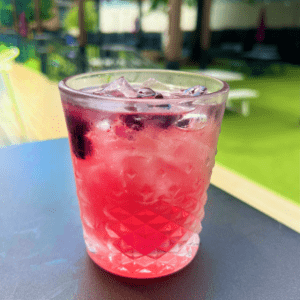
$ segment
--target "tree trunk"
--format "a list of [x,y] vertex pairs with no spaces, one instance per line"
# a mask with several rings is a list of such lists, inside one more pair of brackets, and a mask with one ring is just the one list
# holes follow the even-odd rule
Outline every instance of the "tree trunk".
[[19,29],[18,20],[16,6],[16,0],[12,0],[12,6],[13,22],[14,28],[17,33],[19,33]]
[[196,28],[194,32],[193,37],[191,44],[191,50],[190,59],[194,62],[199,63],[200,68],[205,68],[209,62],[209,58],[208,51],[210,47],[210,16],[211,0],[198,0],[197,11],[197,21]]
[[95,4],[97,13],[97,18],[98,16],[97,21],[97,25],[98,23],[97,27],[97,31],[100,32],[101,28],[100,23],[101,19],[100,21],[100,17],[101,1],[99,0],[95,0]]
[[139,24],[138,32],[136,33],[137,35],[137,41],[136,46],[138,49],[142,49],[143,47],[143,39],[142,22],[143,15],[142,8],[142,0],[138,0],[138,6],[139,12],[138,16]]
[[201,48],[200,40],[201,34],[201,24],[203,12],[203,4],[204,0],[198,0],[197,3],[197,14],[196,27],[194,31],[192,36],[191,47],[190,57],[191,61],[199,62],[200,57],[199,49]]
[[40,34],[42,33],[42,22],[40,14],[40,1],[38,0],[34,0],[35,12],[36,29],[37,33]]
[[87,40],[85,27],[84,16],[84,4],[85,0],[79,0],[78,18],[79,30],[79,45],[81,46],[85,46]]
[[212,0],[204,0],[204,4],[203,11],[201,26],[201,38],[200,42],[201,44],[201,48],[206,51],[209,50],[210,46],[210,36],[211,38],[210,29],[210,20],[211,4]]
[[82,73],[86,72],[87,69],[86,56],[85,46],[87,41],[87,37],[85,28],[84,15],[84,4],[85,0],[79,0],[78,7],[78,14],[79,34],[78,40],[79,44],[79,71]]
[[167,64],[167,69],[173,69],[178,70],[180,66],[180,62],[182,50],[182,34],[180,26],[181,6],[183,0],[169,0],[169,13],[168,11],[169,18],[169,22],[168,39],[166,47],[165,53]]

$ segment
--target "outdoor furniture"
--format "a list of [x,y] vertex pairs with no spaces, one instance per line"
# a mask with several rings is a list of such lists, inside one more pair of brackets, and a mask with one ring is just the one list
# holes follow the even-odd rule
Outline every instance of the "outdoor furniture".
[[239,81],[244,80],[244,76],[242,73],[224,70],[216,69],[209,69],[205,70],[201,70],[201,74],[208,75],[227,82],[228,81]]
[[226,109],[227,109],[240,113],[244,116],[246,117],[250,115],[250,100],[253,99],[258,98],[259,94],[258,91],[251,89],[237,89],[235,90],[230,90],[229,92],[228,99],[226,105]]
[[49,34],[41,33],[43,34],[36,34],[34,37],[34,39],[37,43],[37,53],[39,53],[41,61],[41,70],[43,74],[47,74],[47,63],[48,49],[48,45],[51,40],[52,40],[52,36]]
[[[258,91],[251,89],[235,89],[229,91],[228,99],[226,105],[226,109],[240,113],[244,116],[249,116],[250,112],[250,99],[258,98],[259,94]],[[206,75],[215,77],[221,80],[230,82],[231,81],[240,81],[244,80],[244,76],[242,73],[215,69],[209,69],[200,72]]]
[[275,45],[255,44],[252,50],[244,53],[242,56],[243,60],[244,59],[251,70],[251,74],[254,75],[260,75],[264,73],[266,69],[272,65],[272,64],[276,64],[280,66],[280,71],[283,71],[285,63],[282,60],[280,56],[278,51],[278,47]]

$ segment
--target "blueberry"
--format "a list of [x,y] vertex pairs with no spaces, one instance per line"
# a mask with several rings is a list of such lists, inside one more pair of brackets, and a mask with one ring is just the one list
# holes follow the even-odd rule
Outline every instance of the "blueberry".
[[70,134],[70,138],[72,147],[72,150],[75,156],[80,159],[85,159],[87,155],[91,155],[92,151],[93,150],[91,141],[86,136],[87,132],[90,130],[90,126],[88,122],[84,120],[77,116],[73,116],[69,114],[66,114],[66,121],[68,129]]
[[160,93],[156,93],[155,98],[156,99],[162,99],[163,97],[164,96]]
[[219,120],[220,121],[221,116],[223,112],[223,107],[221,106],[216,109],[215,120]]
[[184,128],[188,128],[190,121],[189,119],[184,119],[179,121],[178,121],[176,125],[178,126],[176,127]]
[[221,119],[220,118],[223,112],[223,107],[221,106],[216,106],[214,105],[210,107],[208,111],[208,115],[212,117],[217,121]]
[[161,128],[166,129],[170,126],[177,120],[177,116],[171,115],[156,115],[151,119],[156,120],[157,120],[156,125]]
[[121,115],[121,119],[125,124],[128,128],[138,131],[142,130],[144,127],[144,123],[141,116],[140,116],[136,114],[130,114],[126,115]]

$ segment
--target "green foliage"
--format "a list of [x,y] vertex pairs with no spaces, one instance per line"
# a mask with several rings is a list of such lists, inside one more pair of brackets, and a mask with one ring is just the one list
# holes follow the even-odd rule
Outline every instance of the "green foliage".
[[12,7],[13,6],[9,3],[4,2],[6,1],[1,0],[0,3],[0,25],[7,27],[11,27],[13,24]]
[[10,48],[2,42],[0,42],[0,52],[3,51],[7,50],[8,49]]
[[168,0],[151,0],[151,3],[150,10],[156,10],[157,8],[162,6],[163,7],[167,6],[168,2]]
[[[85,1],[84,11],[85,21],[85,30],[88,32],[96,32],[98,24],[97,25],[98,20],[98,16],[94,1],[90,0],[86,0],[88,1]],[[64,22],[64,29],[67,31],[74,28],[79,28],[78,19],[78,7],[77,5],[70,9],[70,10],[66,16]]]
[[[155,10],[159,8],[160,7],[166,7],[168,4],[168,0],[150,0],[151,4],[150,10]],[[202,1],[200,0],[182,0],[184,4],[185,4],[191,7],[196,6],[197,6],[198,2],[198,1]],[[249,4],[254,4],[258,2],[258,0],[240,0],[240,2],[245,2]],[[227,0],[230,1],[235,1],[233,0]],[[218,0],[216,1],[220,1],[222,0]],[[133,0],[135,1],[137,0]]]
[[[34,21],[35,17],[34,12],[34,0],[23,0],[21,1],[16,1],[17,10],[17,14],[19,14],[23,11],[25,12],[26,18],[29,22]],[[43,20],[47,20],[53,17],[52,9],[53,5],[53,1],[49,0],[40,0],[40,18]]]
[[48,77],[52,80],[58,81],[63,79],[68,76],[73,75],[76,73],[77,69],[76,65],[71,62],[67,59],[61,55],[57,53],[51,53],[48,57],[47,73]]
[[99,57],[100,53],[99,52],[99,47],[97,46],[91,45],[87,45],[86,48],[86,55],[88,59],[88,60],[96,57]]
[[32,70],[36,71],[41,72],[41,60],[38,58],[31,58],[27,60],[23,65],[27,67]]
[[[151,0],[151,5],[150,10],[155,10],[159,8],[160,7],[166,7],[168,4],[168,0]],[[187,4],[189,6],[196,6],[198,2],[198,0],[182,0],[184,4]],[[254,1],[256,0],[253,0]]]
[[[0,0],[0,23],[2,26],[11,27],[13,24],[13,5],[12,5],[10,0]],[[30,22],[34,21],[34,0],[24,0],[20,1],[16,1],[16,13],[18,17],[22,12],[25,12],[25,15],[28,22]],[[53,5],[53,1],[51,0],[40,0],[40,18],[43,20],[47,20],[53,17],[52,10]]]

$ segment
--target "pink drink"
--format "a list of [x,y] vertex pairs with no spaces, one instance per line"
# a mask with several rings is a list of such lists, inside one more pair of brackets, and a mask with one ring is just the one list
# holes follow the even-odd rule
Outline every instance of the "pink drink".
[[[201,222],[204,216],[204,207],[207,198],[206,193],[210,181],[225,102],[215,104],[209,103],[191,107],[190,105],[173,111],[165,104],[153,109],[151,104],[148,112],[138,110],[132,101],[125,111],[119,112],[80,106],[73,103],[63,94],[62,99],[68,127],[71,149],[85,242],[89,256],[100,266],[110,272],[123,276],[135,278],[148,278],[164,276],[176,272],[188,264],[195,256],[199,246],[199,234],[201,230]],[[153,96],[143,97],[141,101],[168,99],[172,103],[172,99],[188,98],[178,92],[167,92],[161,91]],[[120,96],[119,91],[109,91],[110,95]],[[95,94],[108,97],[98,89]]]

